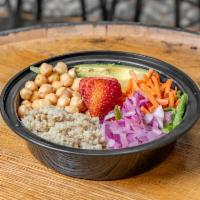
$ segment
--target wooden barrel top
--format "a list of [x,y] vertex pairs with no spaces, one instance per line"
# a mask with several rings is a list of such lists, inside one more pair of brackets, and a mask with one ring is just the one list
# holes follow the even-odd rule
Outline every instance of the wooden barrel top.
[[[40,200],[53,199],[95,199],[111,199],[116,200],[120,199],[155,200],[165,199],[188,200],[200,200],[200,121],[184,136],[179,139],[174,150],[166,160],[151,170],[137,176],[122,180],[112,181],[96,181],[82,180],[64,176],[52,170],[47,168],[37,161],[30,153],[24,140],[20,138],[7,127],[1,117],[0,122],[0,200],[36,199]],[[154,57],[160,59],[178,67],[186,73],[200,85],[200,35],[187,32],[178,31],[167,29],[131,24],[107,24],[104,23],[100,24],[69,24],[49,25],[45,27],[26,28],[13,31],[4,32],[0,34],[0,90],[12,76],[25,67],[37,61],[61,54],[72,52],[91,50],[109,50],[124,51],[138,53]]]

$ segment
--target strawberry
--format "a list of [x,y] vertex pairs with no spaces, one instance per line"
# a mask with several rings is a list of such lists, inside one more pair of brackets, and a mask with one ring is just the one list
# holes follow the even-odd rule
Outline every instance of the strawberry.
[[90,77],[86,78],[83,78],[80,82],[79,88],[84,102],[89,111],[91,116],[95,116],[102,117],[106,115],[109,111],[113,109],[121,95],[122,95],[121,86],[117,79],[113,78],[95,77]]

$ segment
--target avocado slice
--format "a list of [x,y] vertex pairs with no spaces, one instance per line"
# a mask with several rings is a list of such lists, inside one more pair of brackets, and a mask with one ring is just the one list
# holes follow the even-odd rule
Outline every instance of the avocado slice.
[[143,74],[147,73],[147,70],[140,68],[127,66],[116,64],[80,64],[74,66],[76,73],[78,77],[110,77],[118,79],[118,80],[120,83],[123,91],[126,88],[128,81],[131,77],[129,73],[130,70],[134,70],[139,80],[143,75]]

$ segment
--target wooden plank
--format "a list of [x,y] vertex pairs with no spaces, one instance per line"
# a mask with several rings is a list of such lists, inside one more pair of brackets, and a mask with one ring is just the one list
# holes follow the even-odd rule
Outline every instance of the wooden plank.
[[[77,179],[61,175],[47,168],[40,163],[32,156],[27,147],[25,142],[11,131],[10,131],[1,118],[0,121],[0,200],[23,199],[52,199],[114,199],[163,200],[167,199],[186,200],[200,200],[200,149],[199,145],[200,137],[200,121],[184,136],[178,140],[177,144],[174,150],[166,160],[151,170],[140,175],[123,180],[111,181],[93,181]],[[194,80],[200,84],[200,37],[199,35],[162,29],[139,26],[123,25],[81,25],[46,28],[31,30],[0,36],[0,88],[1,90],[10,77],[28,65],[40,60],[60,54],[71,52],[89,50],[115,50],[132,52],[152,56],[173,64],[191,76]]]

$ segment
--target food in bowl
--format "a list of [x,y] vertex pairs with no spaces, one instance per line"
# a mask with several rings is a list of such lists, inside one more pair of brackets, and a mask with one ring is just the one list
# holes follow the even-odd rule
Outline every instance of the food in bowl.
[[169,133],[181,123],[185,112],[188,100],[188,94],[182,93],[173,83],[173,79],[168,79],[164,81],[159,73],[151,69],[147,70],[114,64],[84,64],[76,65],[69,70],[65,63],[60,62],[54,67],[44,62],[39,68],[33,67],[29,68],[37,74],[34,81],[29,81],[25,83],[25,87],[19,92],[22,100],[18,110],[18,114],[24,126],[28,128],[33,133],[51,142],[71,147],[87,149],[118,149],[137,146],[159,138]]
[[54,68],[50,65],[46,63],[41,64],[40,68],[32,67],[31,65],[30,70],[36,73],[36,76],[34,80],[27,81],[25,84],[25,87],[20,90],[20,96],[22,100],[21,104],[18,109],[18,114],[21,118],[32,109],[37,109],[48,106],[53,105],[65,109],[70,113],[81,112],[85,112],[86,108],[79,92],[79,84],[80,78],[77,78],[74,69],[68,69],[65,63],[59,61]]
[[61,108],[53,106],[45,107],[31,110],[23,119],[22,117],[22,123],[32,132],[42,138],[47,140],[61,145],[68,146],[76,148],[89,149],[105,149],[105,141],[101,132],[99,121],[98,117],[89,117],[88,115],[76,112],[77,113],[70,113]]

